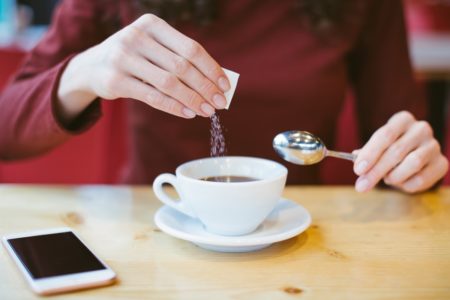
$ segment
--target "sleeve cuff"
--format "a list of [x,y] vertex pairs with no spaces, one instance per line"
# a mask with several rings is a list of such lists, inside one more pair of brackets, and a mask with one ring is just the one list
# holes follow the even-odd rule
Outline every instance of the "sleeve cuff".
[[84,132],[91,128],[97,121],[101,117],[102,113],[101,108],[100,99],[98,98],[91,103],[78,117],[68,124],[64,124],[58,117],[56,113],[56,104],[58,99],[57,92],[59,84],[62,74],[70,61],[75,54],[68,57],[55,68],[56,73],[53,86],[51,93],[50,105],[55,128],[55,130],[66,134],[73,135],[79,134]]

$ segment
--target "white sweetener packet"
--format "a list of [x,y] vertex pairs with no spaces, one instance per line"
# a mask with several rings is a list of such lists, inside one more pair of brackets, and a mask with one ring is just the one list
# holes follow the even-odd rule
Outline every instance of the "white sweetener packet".
[[235,91],[240,74],[237,73],[230,70],[228,70],[224,68],[222,68],[228,78],[230,85],[230,89],[226,92],[224,94],[227,104],[225,108],[225,109],[229,109],[230,104]]

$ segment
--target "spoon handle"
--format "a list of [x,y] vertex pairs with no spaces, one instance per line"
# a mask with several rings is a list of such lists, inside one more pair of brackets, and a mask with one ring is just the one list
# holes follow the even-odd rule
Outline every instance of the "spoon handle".
[[351,153],[342,152],[327,150],[327,156],[349,160],[354,162],[356,158],[356,155]]

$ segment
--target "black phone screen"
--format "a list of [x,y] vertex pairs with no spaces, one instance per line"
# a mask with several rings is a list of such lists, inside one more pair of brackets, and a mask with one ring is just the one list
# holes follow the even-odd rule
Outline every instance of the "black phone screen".
[[33,278],[37,279],[47,277],[56,276],[89,271],[107,269],[80,240],[71,232],[58,233],[19,238],[9,239],[8,242],[20,260]]

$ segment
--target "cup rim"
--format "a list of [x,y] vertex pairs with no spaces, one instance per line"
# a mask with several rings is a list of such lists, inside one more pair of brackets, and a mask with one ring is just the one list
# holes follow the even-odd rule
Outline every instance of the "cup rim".
[[[226,184],[227,186],[232,185],[247,185],[251,184],[252,185],[265,184],[269,182],[275,181],[287,176],[288,170],[285,166],[280,163],[273,160],[268,159],[259,157],[247,156],[222,156],[218,157],[208,157],[200,158],[189,161],[182,164],[177,167],[175,173],[177,177],[181,177],[185,180],[203,184],[208,185],[222,185]],[[256,160],[272,164],[278,167],[281,171],[278,176],[273,176],[268,178],[260,179],[252,181],[238,182],[228,182],[206,181],[200,179],[188,176],[182,173],[182,169],[189,165],[196,163],[199,161],[212,160],[219,160],[221,159],[247,159]]]

